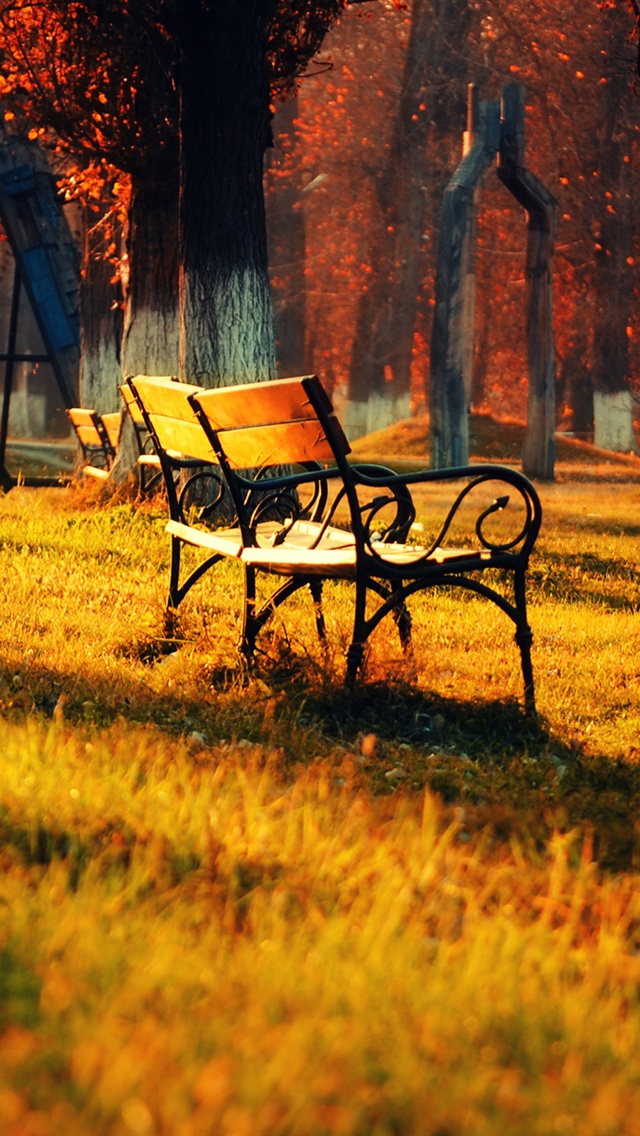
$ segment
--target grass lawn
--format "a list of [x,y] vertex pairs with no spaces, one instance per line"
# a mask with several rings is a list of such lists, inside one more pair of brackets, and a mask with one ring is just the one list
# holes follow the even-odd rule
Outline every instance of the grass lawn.
[[[520,663],[507,619],[480,599],[447,591],[413,601],[417,678],[409,674],[391,627],[380,627],[371,644],[366,681],[347,691],[341,683],[352,596],[348,587],[327,589],[329,652],[324,656],[315,642],[311,604],[299,596],[261,639],[256,669],[245,675],[235,653],[240,580],[236,565],[222,564],[194,589],[181,614],[179,650],[167,653],[161,635],[169,552],[161,500],[142,505],[98,497],[94,488],[13,489],[0,502],[0,1136],[553,1136],[633,1136],[640,1131],[640,690],[640,462],[562,442],[556,483],[539,486],[545,516],[529,577],[539,718],[527,721],[522,712]],[[417,427],[357,444],[358,456],[400,453],[405,463],[424,457]],[[514,460],[483,422],[478,422],[477,456]],[[424,495],[419,504],[424,524],[439,503]]]

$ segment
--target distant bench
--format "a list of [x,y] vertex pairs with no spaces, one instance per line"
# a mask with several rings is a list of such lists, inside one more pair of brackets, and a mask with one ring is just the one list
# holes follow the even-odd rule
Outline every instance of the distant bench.
[[101,480],[108,478],[115,457],[121,422],[121,412],[101,415],[93,409],[75,407],[67,410],[67,414],[75,431],[82,454],[82,472]]
[[145,491],[151,490],[158,481],[160,462],[153,446],[149,453],[149,437],[138,405],[129,386],[124,384],[121,388],[124,405],[123,410],[110,413],[100,414],[94,409],[76,407],[67,409],[67,414],[75,432],[80,447],[82,458],[81,473],[105,482],[109,477],[116,457],[124,413],[128,412],[132,420],[134,429],[141,488]]
[[[459,586],[492,600],[513,622],[521,659],[526,706],[534,709],[534,686],[530,650],[532,636],[527,619],[525,577],[529,556],[539,531],[542,510],[534,486],[518,472],[502,466],[485,464],[453,469],[399,475],[381,466],[348,463],[350,447],[318,377],[302,377],[210,390],[140,375],[127,379],[160,460],[170,511],[171,562],[167,612],[171,618],[192,586],[223,557],[238,560],[244,567],[245,587],[241,648],[250,659],[259,632],[279,605],[301,588],[308,586],[314,601],[317,632],[325,638],[321,584],[328,579],[348,579],[355,584],[353,627],[347,657],[347,675],[353,679],[362,665],[367,638],[387,613],[395,619],[403,648],[410,645],[411,622],[406,602],[413,593],[436,586]],[[410,488],[452,483],[454,500],[429,546],[421,547],[409,538],[417,514]],[[474,495],[479,501],[472,511],[472,535],[461,548],[446,543],[454,518]],[[196,515],[186,504],[196,478],[211,480],[210,504]],[[236,519],[215,529],[203,527],[204,516],[215,517],[227,485]],[[181,582],[181,550],[186,545],[202,549],[206,558]],[[282,580],[261,607],[256,603],[256,576],[259,572]],[[506,595],[486,579],[488,572],[511,581]],[[511,529],[505,535],[502,512],[513,503]]]

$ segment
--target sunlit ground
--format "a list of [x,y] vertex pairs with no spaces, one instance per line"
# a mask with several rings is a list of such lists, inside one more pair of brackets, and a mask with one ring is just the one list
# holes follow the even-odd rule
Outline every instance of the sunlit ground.
[[[539,486],[546,518],[531,566],[530,595],[539,717],[527,722],[521,707],[521,677],[510,625],[496,608],[448,592],[418,599],[413,605],[416,675],[409,670],[390,626],[373,637],[366,680],[349,693],[341,682],[352,606],[349,587],[327,589],[328,654],[314,638],[311,604],[301,595],[262,638],[255,672],[243,673],[235,649],[241,584],[235,565],[222,565],[194,590],[181,615],[179,651],[162,655],[162,615],[169,562],[162,503],[100,502],[93,489],[14,490],[0,501],[0,1130],[7,1136],[226,1136],[392,1136],[547,1136],[554,1132],[615,1136],[640,1132],[637,1057],[640,1042],[638,853],[640,698],[637,549],[640,477],[625,461],[608,467],[616,483],[574,463],[556,484]],[[425,496],[423,522],[438,504]]]

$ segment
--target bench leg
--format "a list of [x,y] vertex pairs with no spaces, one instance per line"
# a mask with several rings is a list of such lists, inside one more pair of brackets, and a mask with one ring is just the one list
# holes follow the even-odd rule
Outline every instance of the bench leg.
[[362,669],[364,658],[364,644],[355,642],[352,642],[347,652],[347,667],[346,678],[349,683],[354,682],[357,677],[358,672]]
[[531,647],[533,636],[527,620],[524,573],[517,572],[514,580],[515,590],[516,609],[518,616],[518,621],[514,639],[520,651],[524,688],[525,709],[527,713],[535,714],[535,697],[533,671],[531,659]]
[[410,613],[403,598],[396,598],[396,593],[375,579],[370,579],[367,586],[378,595],[384,602],[395,601],[390,611],[397,628],[400,641],[403,652],[407,653],[411,650],[412,642],[412,622]]
[[524,689],[525,707],[528,713],[535,713],[535,698],[533,672],[531,660],[531,645],[533,638],[532,632],[528,626],[522,626],[515,632],[515,640],[520,650],[522,671],[524,683]]
[[369,633],[376,627],[379,617],[375,615],[367,622],[366,615],[367,589],[369,589],[382,599],[383,604],[392,604],[390,611],[397,627],[402,648],[405,653],[410,652],[412,643],[412,628],[411,617],[403,598],[396,599],[392,590],[373,578],[358,579],[356,583],[356,594],[354,618],[354,627],[352,641],[347,653],[347,681],[354,681],[363,666],[366,640]]
[[315,620],[318,637],[323,643],[326,639],[326,631],[322,605],[322,593],[323,587],[321,578],[313,578],[309,580],[308,586],[313,599]]
[[261,621],[256,618],[256,576],[255,569],[245,566],[244,575],[244,601],[240,648],[247,661],[251,661],[255,648],[256,638],[261,626]]
[[354,619],[352,640],[347,652],[347,667],[346,676],[347,682],[352,682],[356,679],[358,672],[362,669],[364,660],[364,652],[367,633],[366,623],[367,579],[361,571],[356,577],[354,615]]
[[404,600],[402,600],[393,608],[392,615],[397,628],[400,641],[403,650],[406,654],[411,649],[412,643],[412,623],[411,616]]
[[169,591],[167,603],[167,610],[176,610],[178,606],[178,593],[181,557],[181,544],[180,539],[172,535],[171,538],[171,550],[170,573]]
[[167,604],[164,617],[164,635],[166,639],[171,639],[175,638],[177,629],[177,610],[173,607]]

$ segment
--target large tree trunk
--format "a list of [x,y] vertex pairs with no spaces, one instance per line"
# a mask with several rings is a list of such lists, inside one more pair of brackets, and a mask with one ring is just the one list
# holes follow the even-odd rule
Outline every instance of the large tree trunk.
[[[432,128],[444,132],[461,87],[451,89],[449,79],[462,68],[460,48],[474,14],[465,0],[414,0],[402,85],[386,167],[381,177],[378,193],[382,219],[368,258],[374,273],[360,300],[351,361],[347,426],[352,437],[382,427],[410,413],[410,391],[413,342],[423,270],[423,239],[428,201],[426,189],[434,159],[427,146]],[[454,40],[458,51],[451,51]]]
[[618,62],[622,46],[620,21],[615,19],[617,13],[604,8],[603,17],[608,23],[609,73],[602,92],[603,120],[598,132],[597,169],[602,194],[600,219],[595,232],[595,272],[593,338],[594,445],[613,451],[639,451],[633,425],[633,407],[629,381],[629,355],[628,332],[633,291],[632,275],[629,264],[634,252],[631,186],[631,165],[628,159],[630,140],[624,124],[624,100],[631,98],[628,79]]
[[180,29],[183,58],[180,73],[181,117],[180,261],[181,338],[180,374],[185,380],[209,387],[273,378],[275,374],[274,326],[267,267],[267,251],[263,188],[263,155],[269,136],[269,93],[265,69],[265,4],[260,0],[231,0],[206,7],[197,0],[182,0]]
[[503,91],[498,176],[527,212],[526,280],[528,387],[527,427],[523,449],[523,470],[529,477],[552,480],[554,476],[555,452],[555,350],[553,324],[552,270],[556,224],[556,201],[547,189],[525,166],[524,120],[525,116],[525,91],[521,84],[507,83]]
[[387,163],[378,188],[381,222],[370,252],[369,260],[374,270],[370,282],[364,285],[358,309],[350,369],[348,402],[344,413],[348,434],[354,437],[382,427],[410,413],[410,373],[421,265],[421,249],[426,203],[424,190],[428,169],[427,145],[433,108],[427,109],[424,100],[429,67],[433,60],[434,19],[432,0],[414,0],[403,80]]
[[278,106],[274,122],[274,147],[267,153],[267,213],[268,254],[274,309],[278,373],[283,377],[304,374],[307,370],[305,346],[306,336],[305,270],[306,236],[303,196],[304,191],[299,148],[295,122],[298,112],[298,98],[294,95]]
[[602,171],[607,170],[617,180],[615,213],[609,213],[606,201],[598,227],[595,256],[594,317],[593,326],[593,378],[594,444],[601,448],[617,452],[639,451],[633,425],[633,404],[628,378],[630,365],[628,336],[633,290],[627,259],[633,252],[630,187],[628,174],[629,166],[623,162],[618,139],[610,139],[602,163]]
[[121,289],[112,283],[113,266],[104,256],[104,240],[101,226],[96,227],[94,215],[84,210],[83,237],[83,272],[80,285],[80,299],[82,346],[80,373],[81,404],[102,414],[116,411],[121,403],[118,387],[122,380],[120,356],[123,322]]
[[[133,181],[127,238],[128,274],[122,353],[122,376],[138,373],[168,375],[178,373],[179,322],[178,281],[178,163],[166,161],[156,170],[150,170],[144,181]],[[116,459],[111,475],[113,482],[122,483],[135,467],[137,448],[133,425],[128,415],[123,420]]]
[[587,335],[581,329],[576,332],[567,352],[560,365],[558,390],[570,413],[571,432],[577,437],[584,439],[592,436],[594,425],[593,398],[593,387],[590,367],[587,362],[588,350]]
[[122,350],[122,369],[124,375],[139,373],[167,375],[178,372],[180,323],[178,288],[178,196],[179,182],[177,165],[166,163],[155,176],[152,170],[143,183],[133,181],[127,247],[129,270]]

